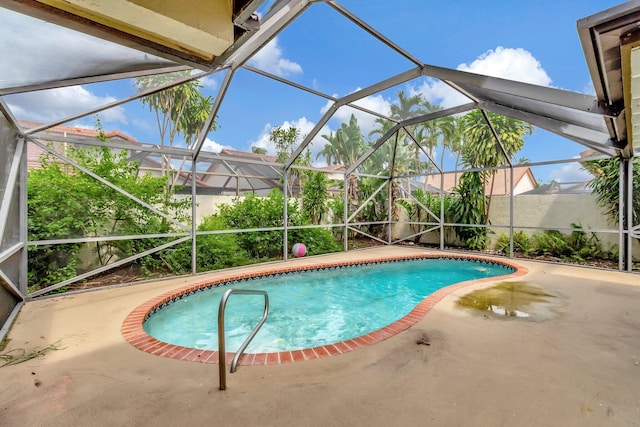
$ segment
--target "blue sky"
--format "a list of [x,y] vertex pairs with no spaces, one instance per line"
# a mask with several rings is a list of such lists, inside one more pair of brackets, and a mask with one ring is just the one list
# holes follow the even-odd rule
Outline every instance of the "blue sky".
[[[478,2],[467,0],[448,2],[417,0],[345,0],[340,3],[415,57],[428,64],[481,73],[584,93],[594,93],[576,28],[576,21],[621,3],[603,0]],[[249,64],[334,96],[342,96],[413,67],[412,63],[396,54],[322,2],[314,5],[262,50]],[[219,113],[219,129],[209,134],[206,150],[218,151],[222,146],[250,152],[252,146],[264,147],[273,152],[267,136],[271,128],[280,125],[294,125],[306,133],[312,129],[329,105],[325,99],[298,91],[245,70],[238,70]],[[127,80],[54,90],[47,93],[8,98],[8,103],[19,118],[41,121],[56,120],[82,110],[133,94],[132,81]],[[118,129],[144,142],[157,142],[155,118],[137,100],[100,114],[105,130]],[[446,107],[463,102],[445,90],[440,82],[422,78],[361,101],[362,105],[381,112],[387,112],[397,90],[421,94],[431,101]],[[536,128],[520,155],[535,161],[574,157],[585,148]],[[578,164],[569,165],[541,168],[536,173],[541,181],[579,179]],[[321,133],[333,131],[355,111],[345,109],[338,112]],[[204,94],[214,96],[223,77],[215,75],[205,80]],[[374,117],[358,112],[357,116],[365,136],[372,129]],[[93,126],[93,117],[74,122],[83,126]],[[3,13],[0,20],[15,21],[15,15]],[[312,150],[316,153],[322,146],[321,138],[317,138]]]

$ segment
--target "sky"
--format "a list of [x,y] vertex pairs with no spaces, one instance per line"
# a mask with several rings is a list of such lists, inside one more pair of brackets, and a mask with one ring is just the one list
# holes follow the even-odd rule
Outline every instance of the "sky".
[[[578,20],[617,5],[620,1],[594,0],[481,2],[466,0],[447,2],[424,0],[342,0],[341,4],[410,54],[427,64],[494,76],[593,95],[593,88],[576,28]],[[318,1],[250,60],[249,65],[333,96],[340,97],[412,68],[413,64],[378,41],[325,4]],[[225,147],[248,152],[254,145],[275,152],[268,135],[274,126],[295,126],[305,135],[311,130],[331,105],[331,101],[293,88],[241,68],[235,74],[218,114],[217,129],[208,135],[204,150],[217,151]],[[123,57],[117,46],[44,23],[39,23],[38,31],[29,30],[29,25],[36,25],[31,19],[0,8],[0,54],[16,59],[12,68],[5,62],[0,69],[0,81],[25,78],[29,69],[45,70],[86,69]],[[132,80],[83,85],[4,97],[16,117],[45,123],[65,118],[91,108],[133,95],[135,91]],[[387,114],[398,90],[420,95],[444,108],[468,102],[437,79],[420,78],[358,101],[366,108]],[[156,117],[137,100],[100,113],[100,119],[105,130],[117,129],[143,142],[158,143]],[[536,127],[518,156],[538,161],[575,157],[586,148]],[[365,137],[375,126],[375,117],[357,110],[342,107],[315,138],[311,149],[314,156],[323,146],[321,135],[334,131],[354,113]],[[535,168],[534,172],[540,182],[581,180],[588,176],[576,162],[567,164]],[[201,81],[204,95],[215,97],[224,76],[215,74]],[[91,116],[69,123],[81,127],[95,127],[95,118]],[[132,52],[129,61],[141,60],[138,52]],[[263,14],[273,1],[267,1],[259,11]],[[41,58],[38,67],[33,67],[34,58]]]

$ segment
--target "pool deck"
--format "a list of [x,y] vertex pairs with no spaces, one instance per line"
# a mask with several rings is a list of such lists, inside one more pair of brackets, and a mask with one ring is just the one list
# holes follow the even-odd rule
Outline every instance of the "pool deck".
[[[321,426],[488,426],[640,426],[640,275],[517,260],[529,273],[509,280],[524,281],[556,296],[553,300],[553,315],[549,320],[501,319],[470,313],[455,306],[456,299],[474,289],[489,286],[500,279],[459,287],[431,306],[427,314],[406,329],[374,344],[332,356],[275,365],[241,366],[235,374],[227,374],[227,391],[218,390],[218,365],[162,357],[139,350],[124,339],[121,330],[124,321],[135,308],[157,296],[196,282],[219,279],[238,272],[234,270],[26,302],[10,333],[7,350],[42,348],[59,340],[62,349],[23,363],[0,368],[0,426],[118,426],[122,425]],[[379,247],[371,249],[290,261],[286,266],[319,264],[421,254],[426,250],[404,247]],[[241,272],[271,271],[282,263],[243,268]],[[416,344],[426,333],[430,346]]]

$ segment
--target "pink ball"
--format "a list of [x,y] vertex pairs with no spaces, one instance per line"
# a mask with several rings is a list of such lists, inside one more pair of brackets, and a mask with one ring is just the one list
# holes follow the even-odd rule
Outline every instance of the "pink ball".
[[305,256],[306,252],[306,246],[301,243],[297,243],[293,245],[292,250],[292,255],[295,257],[301,257]]

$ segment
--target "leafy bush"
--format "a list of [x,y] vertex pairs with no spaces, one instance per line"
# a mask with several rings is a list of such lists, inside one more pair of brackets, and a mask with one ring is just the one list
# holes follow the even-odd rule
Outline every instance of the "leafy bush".
[[[234,234],[209,234],[197,236],[196,241],[196,268],[197,272],[203,272],[249,264],[250,262],[247,252],[241,247]],[[168,269],[177,273],[187,273],[191,271],[191,263],[192,245],[191,241],[187,241],[163,251],[162,258],[167,264]],[[215,216],[205,217],[198,227],[197,231],[208,231],[223,230],[225,225],[222,219]]]
[[[526,235],[523,231],[516,231],[514,234],[514,252],[527,255],[531,254],[561,258],[565,261],[575,261],[582,262],[587,260],[600,259],[615,259],[615,255],[610,251],[605,250],[595,233],[587,234],[578,223],[571,226],[576,229],[567,235],[557,230],[546,230],[540,233],[535,234],[530,237]],[[496,241],[495,250],[508,254],[509,240],[509,236],[503,232]]]
[[[535,250],[532,242],[529,236],[521,230],[513,232],[514,248],[514,252],[519,253],[530,254]],[[496,242],[495,246],[495,250],[506,254],[509,252],[510,242],[509,235],[505,233],[501,233]]]
[[313,224],[320,224],[328,209],[326,202],[328,197],[327,192],[328,183],[325,174],[321,172],[308,172],[302,184],[302,204],[303,212],[306,213]]
[[344,197],[342,193],[341,193],[329,200],[328,205],[331,214],[331,218],[332,223],[342,223],[344,218]]
[[[355,221],[364,223],[373,222],[377,222],[387,218],[388,212],[388,186],[385,185],[383,189],[377,192],[375,196],[364,205],[359,205],[370,198],[374,193],[385,181],[384,179],[369,177],[365,177],[357,181],[357,199],[350,200],[350,210],[361,209],[356,216]],[[385,227],[381,224],[367,224],[362,226],[363,230],[374,236],[382,238],[386,237]]]
[[470,237],[466,237],[465,243],[468,248],[474,250],[483,250],[487,248],[491,239],[488,236],[488,230],[485,228],[467,228],[464,233]]
[[[589,237],[586,232],[581,230],[573,230],[566,238],[568,244],[572,249],[571,259],[582,262],[586,260],[599,259],[612,259],[612,255],[610,251],[606,251],[603,247],[597,235],[592,232]],[[572,224],[572,227],[577,228],[581,228],[580,224]]]
[[[217,216],[225,228],[238,229],[268,228],[283,227],[283,213],[284,199],[282,193],[275,188],[265,197],[259,197],[253,194],[249,194],[242,200],[237,199],[231,204],[222,205]],[[264,259],[279,258],[283,251],[283,230],[266,231],[245,232],[238,235],[239,245],[246,251],[250,258]],[[290,246],[297,242],[305,243],[309,254],[319,254],[338,251],[339,247],[330,231],[318,228],[289,230],[289,239]],[[308,217],[300,212],[296,200],[290,200],[288,204],[288,220],[290,226],[296,226],[309,225]]]
[[33,246],[29,247],[28,256],[29,263],[28,278],[28,284],[31,290],[37,290],[38,288],[52,285],[77,276],[77,268],[79,264],[78,255],[80,248],[80,244],[62,244],[60,245],[51,245]]
[[[121,235],[159,234],[172,231],[174,227],[172,223],[148,209],[76,168],[61,164],[53,155],[45,155],[41,160],[41,168],[29,170],[28,179],[28,232],[30,241]],[[129,161],[126,151],[117,152],[106,146],[86,148],[71,147],[66,148],[65,155],[90,171],[145,202],[178,219],[188,223],[189,217],[187,213],[191,200],[174,201],[168,188],[166,177],[154,177],[149,174],[139,176],[139,164]],[[29,285],[33,288],[57,283],[76,276],[81,264],[78,257],[82,245],[76,244],[33,246],[29,248]],[[168,239],[126,240],[98,241],[93,244],[97,263],[103,265],[136,254],[165,243]],[[156,253],[136,261],[148,272],[156,268],[165,268],[166,264]]]
[[294,243],[300,242],[305,244],[309,255],[316,255],[340,251],[341,249],[333,235],[329,230],[317,228],[307,228],[303,229],[289,230],[289,249],[290,251]]
[[532,237],[537,254],[558,257],[563,257],[571,254],[571,249],[562,233],[556,230],[546,230],[541,233],[535,233]]
[[[484,195],[484,182],[482,174],[478,172],[466,172],[461,175],[459,186],[453,190],[453,199],[451,205],[451,214],[453,222],[461,224],[478,225],[488,224],[488,222],[485,212],[486,197]],[[486,249],[489,243],[488,235],[489,231],[486,227],[455,227],[456,233],[466,244],[470,249],[479,250]]]
[[[283,213],[284,197],[280,191],[273,189],[267,197],[259,197],[254,194],[249,194],[242,200],[237,199],[231,204],[221,205],[218,215],[228,229],[243,229],[283,227]],[[282,253],[283,235],[280,230],[269,231],[244,232],[239,235],[239,243],[248,253],[251,258],[270,258],[277,257]],[[297,214],[297,204],[289,202],[288,215],[292,220]]]

